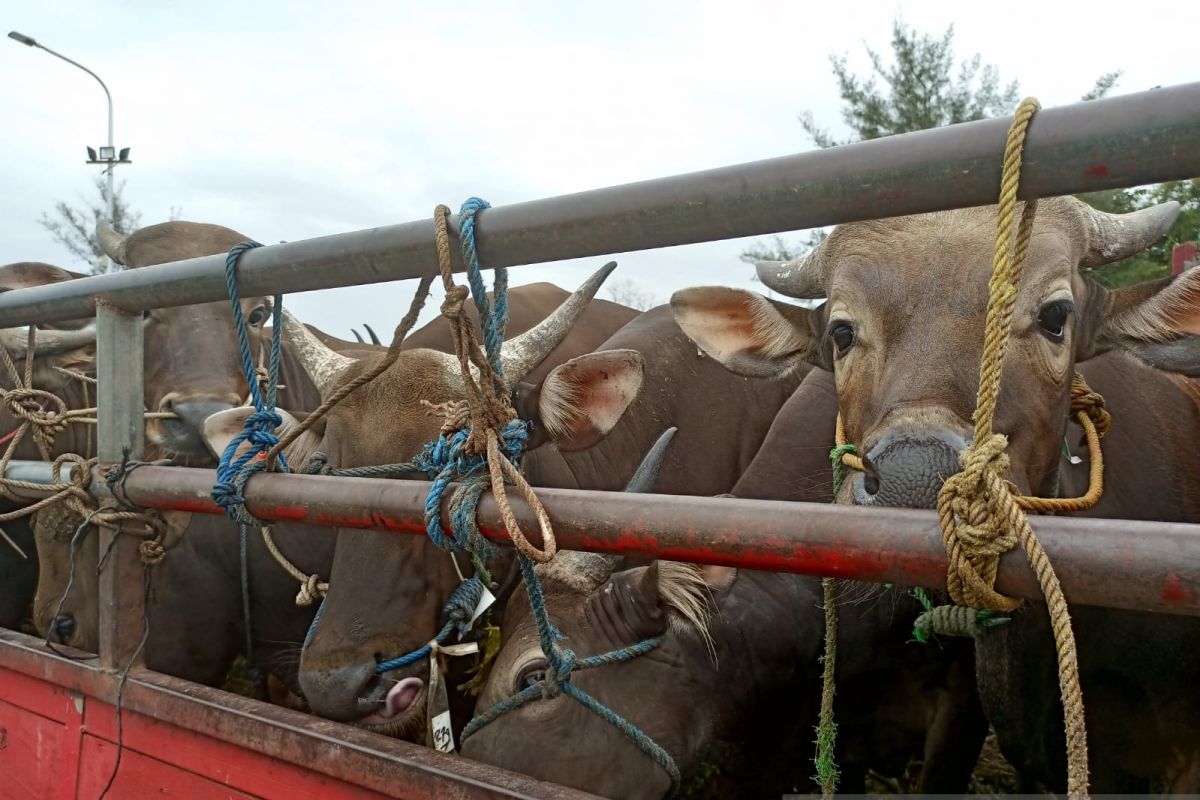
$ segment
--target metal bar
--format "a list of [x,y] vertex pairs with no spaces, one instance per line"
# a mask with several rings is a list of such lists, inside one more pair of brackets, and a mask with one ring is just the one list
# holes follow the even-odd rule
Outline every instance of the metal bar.
[[[592,795],[423,747],[142,669],[132,670],[122,696],[123,713],[140,714],[256,752],[393,797],[468,798],[544,798],[582,800]],[[50,653],[39,639],[0,628],[0,670],[8,669],[53,684],[61,690],[77,692],[111,705],[116,701],[118,675],[83,661],[75,661]]]
[[[129,314],[102,301],[97,307],[97,356],[98,456],[102,462],[119,462],[125,457],[140,459],[143,453],[144,428],[143,413],[143,322],[140,314]],[[102,664],[111,668],[123,668],[133,658],[144,629],[143,585],[145,569],[138,556],[138,537],[123,536],[111,528],[100,527],[100,553],[111,552],[100,575],[99,652]]]
[[[608,553],[648,555],[677,560],[944,589],[946,558],[934,512],[770,501],[541,489],[537,493],[554,520],[559,547]],[[1030,520],[1056,569],[1070,603],[1200,616],[1200,525],[1086,518],[1038,517]],[[245,494],[249,510],[260,519],[379,530],[424,535],[423,507],[429,483],[264,473],[249,481]],[[124,492],[138,505],[203,513],[224,513],[209,497],[215,474],[209,470],[145,466],[128,475]],[[1013,551],[1003,558],[997,586],[1004,594],[1039,599],[1039,587],[1022,554]],[[479,527],[490,540],[509,543],[495,500],[486,496],[479,506]],[[518,521],[536,539],[537,524],[526,504],[513,499]],[[106,493],[102,481],[93,481],[93,492]]]
[[[663,247],[996,202],[1005,136],[1011,117],[961,124],[734,166],[493,208],[479,217],[478,242],[485,265],[510,266]],[[1025,149],[1020,198],[1028,199],[1200,176],[1200,82],[1040,111],[1031,125]],[[432,220],[425,220],[267,247],[247,252],[238,267],[242,295],[270,294],[283,288],[291,292],[411,278],[435,273]],[[213,256],[4,293],[0,298],[0,328],[89,316],[98,297],[131,311],[225,299],[224,255]]]

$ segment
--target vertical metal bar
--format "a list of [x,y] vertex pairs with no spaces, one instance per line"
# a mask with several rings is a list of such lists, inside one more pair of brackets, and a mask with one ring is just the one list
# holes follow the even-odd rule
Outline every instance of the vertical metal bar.
[[[134,460],[143,456],[144,425],[143,410],[143,321],[140,314],[129,314],[103,302],[97,302],[98,454],[101,463],[120,462],[126,453]],[[145,610],[143,606],[143,566],[139,558],[137,537],[119,535],[117,530],[100,527],[100,553],[111,552],[100,575],[99,652],[102,665],[111,668],[122,668],[129,662],[142,636]]]

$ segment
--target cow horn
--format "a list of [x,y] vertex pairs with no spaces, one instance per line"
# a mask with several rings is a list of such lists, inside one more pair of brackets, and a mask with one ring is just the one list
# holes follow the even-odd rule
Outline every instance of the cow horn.
[[368,334],[370,338],[371,343],[378,346],[383,346],[378,336],[369,324],[364,323],[364,327]]
[[1174,223],[1180,211],[1180,204],[1174,200],[1129,213],[1117,214],[1100,211],[1080,201],[1076,201],[1083,215],[1087,230],[1087,249],[1079,266],[1086,268],[1093,268],[1129,257],[1142,251],[1166,234]]
[[282,312],[282,334],[323,398],[329,394],[335,386],[336,378],[356,360],[338,353],[326,345],[285,308]]
[[[616,556],[588,552],[560,551],[553,560],[541,568],[546,576],[589,593],[600,587],[612,574],[620,562],[622,569],[651,564],[654,557],[627,557],[623,562]],[[623,491],[631,493],[651,493],[667,451],[678,428],[670,427],[661,434],[644,457]]]
[[[37,356],[62,354],[95,343],[96,333],[94,322],[85,327],[74,330],[39,330],[36,337],[35,352]],[[0,329],[0,345],[7,349],[13,358],[23,358],[27,351],[28,331],[26,327]]]
[[628,493],[649,493],[653,492],[657,478],[662,466],[666,452],[677,430],[674,426],[664,431],[652,446],[623,490]]
[[510,340],[503,345],[501,357],[507,386],[511,389],[549,355],[565,338],[574,324],[605,280],[616,267],[616,262],[609,262],[594,274],[550,315],[536,326]]
[[769,288],[790,297],[805,299],[826,297],[826,289],[822,272],[819,266],[818,247],[803,258],[791,261],[758,261],[755,266],[759,280]]
[[356,341],[361,344],[365,344],[365,341],[359,332],[354,328],[352,328],[351,331]]
[[108,222],[100,221],[96,227],[96,237],[101,250],[111,259],[117,263],[126,265],[126,258],[127,236],[119,233]]

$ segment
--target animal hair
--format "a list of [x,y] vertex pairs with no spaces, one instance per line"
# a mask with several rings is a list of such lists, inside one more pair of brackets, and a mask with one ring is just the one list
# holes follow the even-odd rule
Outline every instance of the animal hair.
[[698,633],[715,659],[715,648],[709,628],[712,600],[710,589],[702,574],[700,566],[693,563],[659,560],[657,564],[658,574],[658,592],[664,606],[670,611],[669,618],[672,629],[678,633],[690,629]]
[[1180,325],[1196,315],[1196,309],[1200,304],[1200,273],[1188,271],[1151,298],[1117,315],[1106,323],[1107,334],[1111,338],[1126,337],[1137,341],[1158,342],[1172,341],[1180,336],[1180,331],[1174,329],[1171,325]]
[[539,403],[542,424],[551,437],[566,435],[579,419],[582,413],[578,406],[580,391],[578,376],[567,374],[553,374],[552,377],[543,382]]
[[752,318],[755,338],[759,343],[762,354],[769,358],[777,358],[805,348],[805,341],[800,337],[791,321],[779,313],[773,305],[764,300],[758,300],[749,305]]

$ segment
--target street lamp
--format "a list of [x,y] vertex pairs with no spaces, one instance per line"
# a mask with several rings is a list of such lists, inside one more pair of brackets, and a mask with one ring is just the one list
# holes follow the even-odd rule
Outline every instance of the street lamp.
[[110,224],[116,225],[115,218],[116,205],[115,198],[113,170],[116,164],[126,164],[131,163],[128,157],[130,148],[124,148],[118,153],[114,145],[113,126],[113,104],[110,92],[102,79],[91,70],[79,63],[41,44],[31,37],[26,36],[16,31],[9,31],[8,37],[22,44],[40,49],[83,70],[94,78],[104,90],[108,104],[108,139],[107,146],[102,146],[98,153],[91,147],[86,148],[90,159],[85,163],[106,165],[108,217]]

